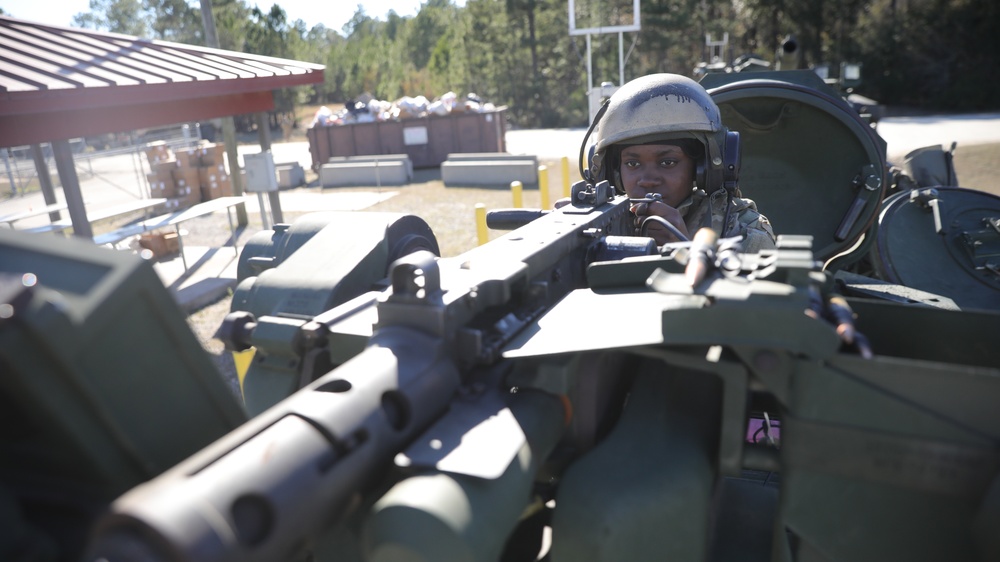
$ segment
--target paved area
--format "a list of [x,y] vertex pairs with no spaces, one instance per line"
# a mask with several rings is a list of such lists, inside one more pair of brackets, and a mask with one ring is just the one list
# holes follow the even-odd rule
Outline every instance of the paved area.
[[185,270],[181,256],[166,260],[161,260],[154,264],[154,269],[180,306],[186,312],[191,312],[218,300],[237,285],[237,269],[238,257],[233,247],[213,248],[202,246],[185,246],[184,255],[189,267]]

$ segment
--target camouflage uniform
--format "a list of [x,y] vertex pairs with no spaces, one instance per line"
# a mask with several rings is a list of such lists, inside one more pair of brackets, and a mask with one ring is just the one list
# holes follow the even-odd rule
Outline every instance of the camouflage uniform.
[[724,230],[722,224],[726,211],[726,191],[716,191],[710,198],[702,189],[697,189],[676,208],[684,219],[689,234],[693,236],[698,229],[710,225],[722,238],[740,236],[746,237],[742,243],[743,251],[747,253],[755,253],[761,250],[775,248],[775,236],[769,220],[758,212],[755,202],[741,197],[733,197],[730,209],[729,224]]

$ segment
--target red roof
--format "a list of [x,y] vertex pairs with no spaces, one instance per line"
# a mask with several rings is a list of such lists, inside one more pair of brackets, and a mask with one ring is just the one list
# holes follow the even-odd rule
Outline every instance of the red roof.
[[323,65],[75,28],[58,27],[0,16],[0,146],[17,146],[262,111],[273,110],[272,90],[324,81]]

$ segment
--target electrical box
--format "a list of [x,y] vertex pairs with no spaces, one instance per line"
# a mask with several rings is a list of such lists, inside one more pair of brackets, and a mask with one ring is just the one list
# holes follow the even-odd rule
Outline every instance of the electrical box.
[[265,192],[273,192],[278,191],[278,185],[273,155],[270,150],[254,154],[244,154],[244,169],[246,173],[246,180],[245,191],[258,193]]

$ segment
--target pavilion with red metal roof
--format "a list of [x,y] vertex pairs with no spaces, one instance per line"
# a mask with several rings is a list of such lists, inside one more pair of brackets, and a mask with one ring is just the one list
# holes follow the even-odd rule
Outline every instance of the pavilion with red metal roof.
[[269,111],[274,108],[273,90],[324,82],[324,65],[76,28],[54,26],[0,16],[0,147],[51,144],[75,233],[89,238],[90,232],[69,145],[70,139],[192,121]]

